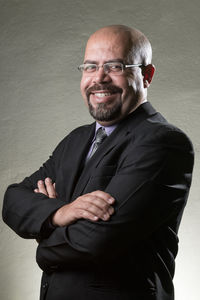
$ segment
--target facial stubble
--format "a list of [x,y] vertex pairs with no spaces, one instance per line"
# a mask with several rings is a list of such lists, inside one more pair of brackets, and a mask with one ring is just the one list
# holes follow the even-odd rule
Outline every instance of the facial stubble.
[[120,99],[116,101],[113,105],[111,105],[108,103],[98,103],[95,108],[91,103],[89,95],[87,99],[88,101],[88,103],[89,111],[91,115],[95,120],[100,121],[112,121],[117,119],[120,117],[122,108],[122,103]]

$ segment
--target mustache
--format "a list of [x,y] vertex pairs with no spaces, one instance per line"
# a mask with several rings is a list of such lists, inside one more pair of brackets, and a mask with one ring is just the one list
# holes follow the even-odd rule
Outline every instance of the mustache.
[[88,97],[93,91],[106,90],[112,93],[122,93],[123,91],[122,89],[114,85],[106,84],[101,85],[99,84],[94,84],[93,86],[89,87],[86,91],[86,96]]

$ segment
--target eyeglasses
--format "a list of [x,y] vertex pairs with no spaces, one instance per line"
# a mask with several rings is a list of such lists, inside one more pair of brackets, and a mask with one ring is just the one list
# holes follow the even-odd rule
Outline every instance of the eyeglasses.
[[88,76],[92,76],[93,75],[98,71],[100,67],[103,67],[105,75],[106,74],[117,75],[121,75],[127,67],[128,68],[136,67],[140,67],[143,65],[141,64],[134,64],[126,65],[122,63],[118,62],[109,62],[107,63],[102,64],[104,65],[100,65],[89,63],[81,64],[78,68],[79,72],[80,71]]

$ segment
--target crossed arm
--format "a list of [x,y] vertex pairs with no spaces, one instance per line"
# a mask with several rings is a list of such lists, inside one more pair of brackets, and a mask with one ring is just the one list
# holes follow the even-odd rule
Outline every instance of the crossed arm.
[[[114,212],[113,204],[115,200],[111,195],[102,191],[94,191],[94,192],[83,195],[79,197],[71,203],[65,205],[58,209],[53,215],[51,221],[54,226],[62,227],[67,226],[82,218],[87,219],[93,221],[97,221],[100,219],[106,222]],[[56,195],[55,182],[53,185],[51,178],[47,177],[45,181],[39,180],[37,184],[38,188],[33,191],[36,193],[41,193],[45,195],[50,198],[56,198],[57,194]]]
[[[79,265],[95,260],[106,259],[110,260],[117,256],[119,252],[128,249],[134,241],[143,240],[158,229],[160,225],[176,217],[184,206],[190,184],[193,159],[193,153],[185,138],[175,132],[171,132],[172,138],[165,144],[159,144],[148,143],[134,148],[121,167],[106,186],[105,192],[97,190],[90,192],[85,189],[85,193],[70,203],[66,204],[62,197],[56,198],[55,186],[51,183],[56,181],[56,174],[55,170],[56,158],[50,160],[38,171],[30,177],[24,180],[22,184],[10,186],[6,194],[6,201],[4,207],[4,220],[21,236],[27,238],[40,238],[40,229],[47,216],[52,216],[51,222],[57,227],[49,234],[42,236],[37,253],[37,261],[42,270],[48,270],[55,266],[64,267],[71,265]],[[99,177],[90,179],[90,191],[93,182],[95,187]],[[107,253],[106,258],[104,254],[106,249]],[[59,152],[56,157],[61,157]],[[115,205],[115,215],[114,212],[113,205]]]

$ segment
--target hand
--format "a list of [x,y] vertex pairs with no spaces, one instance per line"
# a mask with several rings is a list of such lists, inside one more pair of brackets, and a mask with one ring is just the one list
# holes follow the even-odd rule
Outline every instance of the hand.
[[66,226],[74,222],[79,219],[87,219],[92,221],[96,221],[100,219],[104,221],[109,220],[111,215],[114,213],[114,209],[111,205],[114,203],[115,199],[108,194],[102,191],[95,191],[81,196],[69,204],[63,206],[55,212],[52,218],[52,224],[56,226]]
[[37,183],[38,188],[33,191],[36,193],[42,193],[49,197],[50,198],[56,198],[57,196],[57,194],[55,188],[55,184],[56,183],[52,184],[52,181],[48,176],[43,183],[42,179],[41,181],[40,179]]

